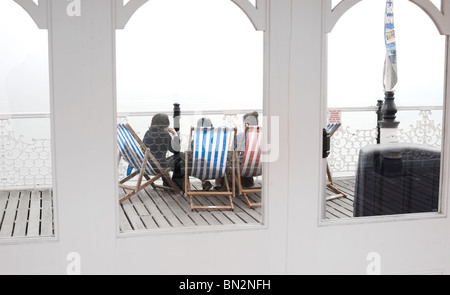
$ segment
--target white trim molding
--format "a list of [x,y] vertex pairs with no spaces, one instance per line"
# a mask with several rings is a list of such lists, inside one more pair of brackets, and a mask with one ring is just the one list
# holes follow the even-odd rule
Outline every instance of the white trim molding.
[[40,30],[41,29],[48,29],[48,20],[47,22],[48,16],[48,1],[50,0],[38,0],[37,3],[35,1],[31,0],[12,0],[15,2],[23,8],[31,17],[34,21]]
[[266,31],[266,9],[267,7],[266,0],[256,0],[256,7],[248,0],[230,0],[233,2],[245,13],[252,23],[257,31]]
[[116,19],[115,21],[116,29],[124,29],[127,24],[135,12],[147,2],[149,1],[147,0],[130,0],[127,2],[124,0],[115,0],[116,4]]
[[429,0],[408,0],[410,1],[418,6],[425,11],[435,24],[441,35],[450,35],[450,11],[448,11],[450,8],[450,0],[442,0],[441,11]]
[[324,9],[325,33],[329,33],[331,32],[338,21],[347,11],[362,0],[343,0],[337,4],[333,9],[332,6],[332,0],[324,0]]
[[[446,8],[450,7],[450,0],[442,0],[442,6],[440,11],[430,0],[408,0],[415,4],[423,10],[431,19],[435,24],[441,35],[450,35],[450,13]],[[340,18],[351,8],[362,0],[343,0],[339,3],[332,9],[332,0],[324,0],[324,27],[325,33],[330,33]]]

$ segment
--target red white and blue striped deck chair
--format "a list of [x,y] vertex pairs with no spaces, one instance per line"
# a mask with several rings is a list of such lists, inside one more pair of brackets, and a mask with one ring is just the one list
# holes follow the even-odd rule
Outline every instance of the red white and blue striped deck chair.
[[[256,177],[262,175],[261,148],[261,143],[262,137],[261,128],[258,126],[246,126],[243,138],[241,140],[240,146],[245,148],[242,153],[242,148],[238,148],[236,152],[237,154],[237,181],[240,194],[242,194],[249,208],[260,206],[262,204],[253,202],[249,199],[247,194],[254,193],[261,193],[263,187],[257,187],[247,188],[242,186],[241,177]],[[238,154],[243,154],[242,157]]]
[[[119,123],[117,126],[117,142],[120,155],[135,171],[123,179],[119,183],[119,187],[130,192],[120,199],[120,204],[151,184],[154,188],[159,187],[165,189],[169,189],[179,193],[179,191],[177,187],[170,178],[168,173],[171,169],[163,169],[156,159],[134,131],[129,124],[125,124]],[[154,184],[154,182],[162,177],[171,186],[169,187]],[[137,176],[138,176],[136,185],[128,185],[127,182],[131,180]],[[158,174],[153,167],[157,167]],[[143,182],[143,177],[146,180]]]
[[[234,153],[228,152],[233,151],[235,136],[235,129],[224,127],[192,127],[189,142],[193,141],[192,151],[190,149],[186,152],[185,179],[185,194],[190,200],[191,210],[198,209],[229,209],[234,210],[233,198],[235,193],[234,164]],[[224,177],[224,184],[227,190],[215,191],[206,191],[193,189],[190,181],[189,176],[195,177],[203,181],[213,179],[219,179]],[[193,197],[228,197],[229,205],[218,206],[208,205],[195,205]],[[227,169],[230,164],[232,165],[232,189],[228,183],[227,174],[230,169]],[[188,174],[188,158],[190,158],[190,153],[192,153],[192,166]],[[231,155],[232,159],[230,162],[228,158]]]
[[[345,194],[340,190],[334,186],[333,180],[330,168],[327,159],[327,177],[328,179],[325,185],[335,193],[335,195],[329,196],[325,199],[328,201],[344,197],[346,197],[346,194]],[[338,130],[341,125],[341,123],[337,122],[333,123],[328,123],[327,128],[327,132],[330,136],[330,137],[334,135],[334,133]]]

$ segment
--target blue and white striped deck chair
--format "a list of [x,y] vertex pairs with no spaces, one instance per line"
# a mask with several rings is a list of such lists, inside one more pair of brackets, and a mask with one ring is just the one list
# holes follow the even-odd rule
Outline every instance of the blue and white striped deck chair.
[[[234,153],[229,153],[234,146],[236,130],[228,127],[192,127],[189,142],[193,141],[193,146],[192,151],[187,150],[186,162],[192,152],[192,165],[189,175],[188,170],[188,163],[186,163],[185,183],[185,195],[190,198],[191,210],[198,209],[229,209],[234,210],[233,199],[235,190],[234,163]],[[225,183],[226,191],[213,191],[193,190],[190,183],[189,176],[195,177],[202,180],[217,179],[224,177]],[[222,196],[228,198],[231,205],[219,206],[211,206],[207,205],[199,206],[194,205],[193,197],[214,197]],[[227,176],[227,165],[229,164],[233,166],[231,170],[232,174],[232,190],[229,186]],[[228,161],[229,155],[233,158]]]
[[[166,189],[170,189],[179,192],[176,186],[170,178],[168,173],[171,169],[163,169],[156,159],[134,131],[129,124],[125,124],[119,123],[117,126],[117,142],[120,155],[135,171],[123,179],[119,183],[119,187],[127,191],[132,191],[120,199],[121,203],[128,199],[143,189],[152,184],[153,188],[160,187]],[[167,187],[154,184],[155,181],[162,177],[172,187]],[[125,184],[138,175],[137,183],[133,186]],[[154,166],[158,169],[155,172]],[[146,182],[142,182],[144,177]],[[154,176],[151,179],[150,176]]]

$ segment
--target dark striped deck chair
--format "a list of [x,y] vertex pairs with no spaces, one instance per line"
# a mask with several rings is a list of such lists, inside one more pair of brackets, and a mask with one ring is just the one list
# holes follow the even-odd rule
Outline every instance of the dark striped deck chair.
[[[325,185],[335,193],[335,195],[329,196],[325,199],[328,201],[340,198],[346,197],[346,194],[345,194],[340,190],[334,186],[331,170],[329,166],[328,159],[327,162],[327,177],[328,179]],[[338,130],[341,125],[341,123],[337,122],[335,123],[328,123],[326,131],[330,136],[330,137],[334,135],[334,133]]]
[[[117,142],[120,155],[135,171],[121,180],[119,183],[119,187],[130,192],[120,199],[120,204],[151,184],[155,188],[160,188],[172,190],[178,193],[180,192],[169,176],[170,169],[163,169],[159,163],[149,150],[134,131],[129,124],[123,124],[121,123],[117,125]],[[171,187],[168,187],[154,184],[154,182],[162,177]],[[137,176],[138,176],[136,185],[131,185],[125,184]]]
[[[238,148],[236,152],[237,158],[236,162],[237,164],[237,177],[236,175],[239,191],[239,195],[242,194],[249,208],[260,206],[262,204],[253,202],[249,199],[247,194],[254,193],[261,193],[263,187],[257,187],[247,188],[242,185],[241,177],[256,177],[262,175],[261,148],[261,143],[262,137],[261,128],[258,126],[247,126],[240,144],[241,148]],[[244,145],[246,149],[243,149]]]
[[[229,209],[234,210],[233,198],[235,193],[234,164],[234,153],[229,153],[234,146],[235,129],[224,127],[192,127],[189,142],[193,141],[192,151],[190,149],[186,152],[185,179],[185,194],[190,200],[191,210],[198,209]],[[206,191],[194,189],[190,182],[189,176],[195,177],[203,181],[213,179],[219,179],[223,177],[225,181],[221,184],[226,187],[226,190],[216,191]],[[230,205],[220,205],[216,206],[210,205],[194,205],[193,197],[227,197]],[[232,174],[232,188],[229,186],[227,173],[229,170]],[[188,174],[188,159],[192,153],[192,159],[191,170]],[[229,164],[233,165],[231,169],[227,169]],[[229,161],[228,156],[231,155],[232,159]]]

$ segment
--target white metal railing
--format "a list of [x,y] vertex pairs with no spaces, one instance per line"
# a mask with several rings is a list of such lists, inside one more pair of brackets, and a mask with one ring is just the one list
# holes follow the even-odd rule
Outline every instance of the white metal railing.
[[[17,113],[15,114],[0,114],[0,189],[9,189],[47,187],[52,187],[52,159],[50,132],[50,113]],[[335,176],[353,175],[356,170],[359,151],[363,146],[376,143],[377,132],[376,127],[376,113],[377,107],[369,107],[365,108],[332,108],[341,110],[342,126],[333,136],[331,140],[331,153],[328,160]],[[397,117],[400,122],[400,141],[422,143],[434,146],[440,146],[442,135],[442,106],[411,106],[409,107],[398,107]],[[234,110],[188,111],[182,110],[180,135],[182,144],[182,149],[186,149],[188,142],[189,128],[196,125],[197,120],[202,117],[209,117],[216,126],[224,125],[238,128],[238,132],[242,130],[242,115],[254,110]],[[122,112],[118,114],[118,121],[129,122],[140,136],[144,135],[150,124],[151,117],[157,112]],[[47,127],[48,136],[36,136],[31,133],[38,129],[28,128],[17,129],[18,122],[27,120],[44,120]],[[362,113],[365,121],[371,122],[370,127],[366,128],[358,128],[362,122],[351,118],[352,114]],[[402,116],[409,113],[412,119],[409,124]],[[126,166],[123,162],[120,167],[121,173],[125,173]],[[171,114],[172,110],[165,113]],[[261,115],[261,110],[257,110]]]
[[0,120],[19,119],[37,119],[50,118],[50,113],[43,113],[37,112],[35,113],[13,113],[15,114],[7,113],[0,113]]
[[[191,126],[196,126],[197,120],[206,117],[210,118],[214,126],[227,126],[237,128],[237,133],[242,132],[243,128],[243,122],[242,118],[244,114],[256,111],[262,116],[262,110],[258,109],[253,110],[214,110],[198,111],[182,110],[180,118],[180,128],[179,133],[181,144],[181,150],[184,151],[188,149],[190,130]],[[140,137],[142,138],[150,125],[151,118],[158,112],[118,112],[118,122],[125,122],[129,123]],[[123,177],[127,170],[128,165],[122,161],[119,164],[119,177]],[[168,111],[164,112],[173,120],[172,115],[173,111]],[[262,118],[260,118],[260,124],[262,124]]]
[[[356,171],[359,154],[359,150],[363,147],[370,144],[376,144],[377,134],[378,132],[376,127],[377,117],[376,112],[378,107],[368,107],[364,108],[333,108],[333,110],[341,110],[342,124],[340,128],[331,138],[331,152],[328,161],[335,176],[352,176]],[[442,106],[406,106],[402,107],[397,107],[397,120],[400,121],[399,129],[400,141],[418,143],[440,147],[442,136]],[[371,125],[372,127],[358,129],[357,125],[347,123],[346,116],[356,113],[362,114],[366,125]]]
[[[17,113],[13,114],[0,114],[0,189],[41,188],[47,188],[52,186],[52,161],[50,131],[50,114],[46,113]],[[32,120],[33,125],[28,124],[25,120]],[[40,125],[34,124],[36,120],[42,121]]]
[[[196,126],[197,120],[203,117],[207,117],[210,118],[214,126],[223,126],[236,127],[239,133],[243,128],[243,124],[242,117],[244,114],[256,111],[262,116],[262,110],[257,109],[255,110],[210,110],[202,111],[182,110],[180,118],[180,128],[179,132],[181,143],[181,149],[186,150],[188,143],[190,130],[191,126]],[[119,112],[117,117],[119,122],[125,122],[130,123],[133,128],[139,136],[143,137],[145,133],[150,125],[152,117],[159,112],[149,112]],[[165,111],[161,112],[168,114],[173,124],[173,111]],[[262,123],[262,119],[261,117],[260,123]]]

